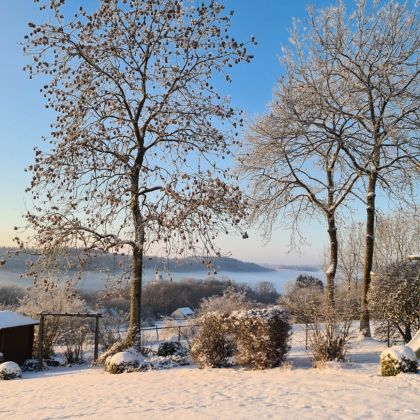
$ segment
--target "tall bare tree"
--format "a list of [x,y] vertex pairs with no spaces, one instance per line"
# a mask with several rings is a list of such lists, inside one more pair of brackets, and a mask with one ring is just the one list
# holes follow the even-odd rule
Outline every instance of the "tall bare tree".
[[51,145],[43,151],[36,149],[35,163],[29,168],[34,176],[29,190],[34,200],[34,208],[26,216],[37,243],[45,252],[58,246],[74,246],[113,252],[128,248],[132,257],[132,276],[129,342],[139,348],[140,340],[143,257],[147,251],[161,249],[170,254],[215,253],[214,240],[219,230],[238,225],[244,214],[241,195],[238,188],[231,184],[229,175],[218,166],[218,159],[229,153],[236,140],[230,124],[241,124],[240,116],[213,86],[214,74],[221,74],[229,80],[228,67],[251,59],[244,44],[229,36],[230,15],[225,13],[223,6],[212,0],[198,3],[179,0],[135,0],[131,1],[101,0],[96,10],[89,13],[82,7],[68,19],[64,16],[72,7],[63,0],[53,0],[40,7],[48,13],[48,22],[39,24],[29,23],[31,31],[26,37],[24,51],[34,59],[26,68],[30,75],[42,74],[48,80],[42,90],[48,106],[58,114],[49,139]]
[[[313,218],[317,213],[326,218],[329,243],[329,261],[326,271],[328,303],[334,307],[334,283],[338,260],[338,245],[336,221],[336,214],[340,206],[351,192],[359,177],[359,173],[354,171],[342,156],[342,144],[346,142],[347,130],[347,121],[332,113],[328,114],[314,102],[310,91],[290,57],[286,56],[285,60],[286,78],[280,81],[269,114],[259,119],[251,128],[249,136],[249,147],[247,153],[240,159],[240,169],[248,178],[251,185],[254,204],[253,219],[262,221],[267,236],[271,233],[274,222],[281,218],[290,223],[298,234],[301,221]],[[323,128],[317,123],[323,121]]]
[[[366,227],[360,330],[365,336],[370,334],[367,300],[374,250],[375,218],[376,195],[379,189],[384,189],[393,194],[403,193],[406,199],[409,195],[409,190],[418,179],[419,151],[419,57],[420,35],[417,8],[391,1],[387,3],[361,0],[356,5],[354,12],[347,14],[343,2],[316,12],[310,8],[307,25],[296,23],[290,35],[294,48],[289,54],[289,60],[304,81],[307,91],[312,97],[312,102],[329,115],[333,114],[346,121],[345,126],[349,135],[340,143],[342,151],[365,181]],[[327,129],[325,122],[319,119],[317,126],[322,129]]]

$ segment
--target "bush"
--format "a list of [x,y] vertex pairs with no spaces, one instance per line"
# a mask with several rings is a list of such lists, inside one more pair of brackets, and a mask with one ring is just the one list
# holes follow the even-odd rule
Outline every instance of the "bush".
[[200,317],[199,322],[201,325],[196,335],[192,344],[191,353],[193,361],[201,367],[224,367],[229,365],[229,358],[234,354],[234,346],[227,322],[227,316],[216,312],[209,312]]
[[[87,310],[85,303],[78,294],[74,283],[69,280],[58,282],[48,278],[41,280],[40,278],[27,292],[20,302],[18,312],[35,319],[39,319],[39,313],[43,311],[62,312],[83,312]],[[75,319],[71,320],[58,317],[46,317],[44,324],[44,338],[42,351],[44,356],[49,356],[54,354],[54,346],[70,326],[80,321]],[[34,345],[34,354],[39,350],[36,347],[39,341],[35,338]]]
[[285,311],[277,308],[257,309],[233,312],[230,316],[216,312],[205,313],[200,319],[201,326],[192,346],[192,359],[201,367],[224,367],[237,364],[255,369],[262,369],[275,367],[282,364],[289,349],[288,341],[290,328],[288,316]]
[[20,378],[22,374],[20,367],[15,362],[9,361],[4,363],[0,364],[0,379],[3,380],[8,380],[18,378]]
[[369,304],[369,308],[373,316],[381,322],[379,331],[386,331],[387,323],[389,322],[392,335],[398,334],[404,341],[404,343],[408,343],[414,334],[420,327],[420,261],[406,261],[393,264],[383,268],[378,271],[377,275],[373,276],[368,295]]
[[175,355],[184,357],[187,355],[187,351],[180,342],[166,341],[168,342],[163,342],[159,344],[157,355],[162,357],[171,356]]
[[112,374],[119,374],[125,372],[130,372],[135,371],[139,368],[141,360],[139,360],[139,356],[129,351],[120,352],[115,354],[107,359],[105,363],[105,370]]
[[290,328],[288,315],[285,311],[278,308],[269,308],[267,309],[254,309],[238,312],[234,312],[229,319],[229,323],[234,335],[236,350],[235,360],[238,365],[250,367],[254,369],[260,369],[273,368],[281,365],[284,361],[287,353],[290,348],[288,344]]
[[111,348],[115,343],[123,341],[123,337],[122,334],[126,329],[129,322],[129,314],[126,312],[119,310],[120,311],[115,311],[111,314],[106,312],[101,319],[99,333],[99,340],[102,346],[105,351]]
[[232,287],[229,287],[224,291],[222,296],[212,296],[208,298],[203,299],[200,305],[199,309],[199,313],[202,314],[215,312],[226,315],[230,315],[234,311],[250,308],[251,304],[248,299],[245,292],[236,290]]
[[313,319],[309,326],[311,331],[309,336],[310,342],[310,347],[314,360],[314,366],[322,366],[329,361],[346,361],[348,344],[351,333],[351,327],[353,320],[357,318],[358,312],[358,305],[353,292],[345,287],[340,287],[336,289],[335,300],[335,307],[333,308],[324,300],[319,304],[313,307],[312,311],[313,315]]
[[394,346],[382,352],[380,358],[381,372],[382,376],[395,376],[402,372],[408,373],[409,372],[417,373],[418,364],[417,359],[415,354],[411,348],[407,346]]
[[311,323],[316,319],[318,310],[324,300],[323,291],[320,287],[312,285],[305,287],[299,286],[295,283],[287,283],[285,289],[285,294],[279,299],[278,303],[285,308],[294,319],[296,323],[302,323],[306,324]]
[[84,350],[87,343],[88,335],[90,331],[89,327],[86,324],[86,320],[71,319],[69,323],[63,325],[64,330],[59,339],[58,344],[64,345],[64,355],[66,364],[82,363],[84,361],[83,358]]

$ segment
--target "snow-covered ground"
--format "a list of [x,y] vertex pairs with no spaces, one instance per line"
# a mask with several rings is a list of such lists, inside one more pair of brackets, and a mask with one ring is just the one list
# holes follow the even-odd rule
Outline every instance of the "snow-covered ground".
[[420,419],[420,374],[401,374],[395,377],[380,377],[379,372],[379,354],[386,346],[373,340],[352,342],[350,362],[343,365],[332,364],[325,369],[312,369],[307,353],[297,346],[292,352],[289,359],[292,366],[263,371],[253,371],[241,369],[215,369],[201,370],[195,367],[183,367],[175,369],[116,375],[106,374],[102,368],[57,368],[41,373],[24,373],[22,380],[0,381],[0,418],[31,419],[53,419],[72,418],[101,419],[190,419],[263,419],[267,418],[286,419],[349,419],[353,418],[380,419]]

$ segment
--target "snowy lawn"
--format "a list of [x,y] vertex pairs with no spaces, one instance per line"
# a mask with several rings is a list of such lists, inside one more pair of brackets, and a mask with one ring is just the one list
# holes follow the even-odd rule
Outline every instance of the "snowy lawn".
[[420,374],[401,374],[396,377],[380,377],[379,372],[379,354],[385,344],[367,340],[363,342],[353,342],[350,362],[341,366],[333,364],[325,369],[307,368],[309,361],[305,360],[301,352],[291,353],[290,361],[296,366],[262,371],[251,371],[240,369],[214,369],[202,370],[192,367],[116,375],[105,373],[102,368],[57,368],[41,373],[24,373],[22,380],[0,381],[0,418],[39,419],[77,418],[98,419],[189,419],[238,419],[245,418],[320,419],[324,418],[345,419],[353,418],[380,419],[395,418],[420,419]]

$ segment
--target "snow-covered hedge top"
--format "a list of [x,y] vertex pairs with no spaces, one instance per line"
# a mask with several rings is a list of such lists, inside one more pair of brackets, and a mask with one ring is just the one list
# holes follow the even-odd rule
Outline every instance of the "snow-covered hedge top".
[[280,318],[288,321],[289,316],[287,311],[286,311],[280,307],[274,306],[275,307],[263,308],[256,308],[243,311],[236,311],[231,314],[231,317],[237,319],[246,319],[257,318],[267,320],[267,321],[276,318]]
[[380,357],[381,363],[385,358],[390,357],[398,361],[402,361],[403,359],[414,362],[418,360],[414,352],[410,347],[401,345],[403,346],[394,346],[383,351]]

